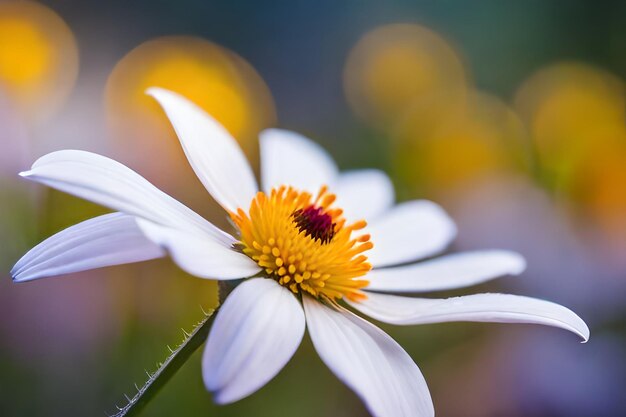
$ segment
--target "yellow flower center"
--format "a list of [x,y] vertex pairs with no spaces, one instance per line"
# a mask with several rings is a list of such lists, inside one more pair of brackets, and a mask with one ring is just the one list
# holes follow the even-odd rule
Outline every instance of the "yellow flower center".
[[291,187],[282,186],[277,189],[272,189],[269,196],[262,192],[257,193],[250,206],[249,214],[240,208],[237,213],[231,213],[231,217],[241,233],[241,247],[244,253],[260,265],[269,276],[295,293],[305,292],[319,298],[323,296],[332,299],[339,299],[344,296],[352,300],[361,299],[366,296],[359,290],[367,285],[368,281],[357,278],[366,274],[372,268],[363,252],[374,247],[367,233],[353,238],[352,232],[363,229],[367,223],[363,220],[347,225],[340,209],[330,207],[335,199],[334,195],[328,192],[327,187],[322,187],[315,200],[310,193],[298,191]]

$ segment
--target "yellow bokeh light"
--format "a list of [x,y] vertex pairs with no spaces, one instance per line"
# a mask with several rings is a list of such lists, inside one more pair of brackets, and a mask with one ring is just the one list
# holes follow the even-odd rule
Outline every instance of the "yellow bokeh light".
[[522,84],[516,95],[515,104],[530,128],[530,132],[544,176],[559,195],[567,198],[573,210],[581,214],[615,243],[626,244],[626,159],[626,95],[623,81],[610,73],[586,64],[569,62],[556,64],[539,71]]
[[354,111],[366,121],[381,126],[385,126],[394,121],[397,115],[417,100],[427,101],[445,94],[447,99],[454,100],[465,94],[466,75],[461,61],[454,49],[440,36],[426,28],[412,24],[393,24],[380,27],[366,34],[353,49],[348,57],[344,72],[344,85],[347,98]]
[[583,213],[608,236],[612,236],[626,245],[626,126],[613,130],[605,130],[603,136],[599,138],[598,143],[580,158],[576,162],[567,183],[565,190]]
[[107,107],[114,113],[151,113],[162,114],[152,99],[145,95],[145,90],[150,87],[157,86],[176,91],[196,103],[218,120],[237,138],[244,138],[257,131],[262,126],[273,123],[275,119],[274,106],[268,90],[261,78],[244,60],[224,48],[203,39],[184,36],[175,36],[155,39],[140,45],[123,58],[116,66],[109,79],[107,89]]
[[607,130],[620,129],[624,124],[626,104],[624,93],[624,86],[619,79],[603,71],[584,64],[565,63],[551,66],[538,72],[523,84],[517,92],[515,103],[528,125],[541,163],[557,183],[564,181],[571,173],[577,159],[584,157],[592,147],[601,146]]
[[42,34],[29,22],[14,20],[0,21],[0,39],[14,39],[15,43],[7,42],[0,43],[0,76],[5,82],[21,86],[25,86],[36,81],[44,76],[47,68],[51,65],[52,54],[50,48]]
[[[204,39],[188,36],[169,36],[147,41],[129,52],[116,66],[108,79],[106,91],[106,102],[108,117],[116,146],[124,149],[126,155],[137,155],[137,163],[149,177],[164,182],[175,183],[185,161],[173,131],[162,110],[153,99],[145,94],[147,87],[158,86],[177,92],[199,105],[227,128],[240,143],[252,161],[256,159],[258,131],[275,123],[275,111],[272,98],[263,80],[245,60],[228,50]],[[150,162],[144,158],[147,148],[151,154]]]
[[423,188],[428,193],[444,192],[486,175],[492,175],[506,171],[527,169],[527,157],[524,147],[525,130],[519,117],[499,99],[483,93],[471,93],[465,102],[450,103],[447,107],[441,104],[436,114],[445,114],[429,124],[426,130],[421,122],[431,116],[418,113],[422,108],[413,109],[394,129],[394,159],[400,175],[406,183]]
[[32,119],[41,119],[50,114],[67,97],[75,82],[78,71],[78,53],[76,43],[72,33],[63,20],[51,10],[40,4],[28,1],[0,2],[0,89],[5,92],[18,110],[26,117]]
[[152,68],[148,68],[142,81],[137,87],[136,97],[145,102],[145,90],[151,86],[161,86],[168,89],[175,90],[202,107],[215,117],[236,136],[243,136],[250,116],[248,113],[251,109],[247,107],[246,99],[240,90],[240,86],[234,85],[232,81],[228,79],[229,73],[219,66],[209,67],[204,67],[201,62],[191,59],[183,53],[174,52],[167,60]]

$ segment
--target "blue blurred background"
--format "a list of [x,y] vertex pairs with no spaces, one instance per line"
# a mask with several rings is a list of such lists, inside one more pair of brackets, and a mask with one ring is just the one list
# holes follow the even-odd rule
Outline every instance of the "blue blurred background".
[[[344,168],[378,167],[391,173],[400,200],[429,197],[443,205],[459,223],[459,237],[451,250],[502,248],[517,250],[529,260],[529,269],[519,278],[506,278],[472,289],[532,295],[561,303],[578,312],[592,328],[591,342],[583,346],[568,333],[540,327],[461,323],[385,329],[409,351],[426,376],[438,416],[626,416],[626,302],[626,3],[617,1],[368,1],[133,1],[60,0],[44,2],[0,1],[0,242],[0,416],[107,415],[114,411],[155,366],[182,337],[182,332],[217,302],[215,283],[187,276],[166,260],[89,272],[14,285],[7,271],[26,250],[46,237],[74,223],[104,212],[101,207],[19,180],[17,174],[44,153],[65,148],[85,149],[108,155],[128,165],[217,224],[228,227],[223,214],[194,177],[163,114],[143,92],[147,86],[158,85],[186,94],[221,121],[237,138],[252,161],[258,157],[257,133],[275,125],[303,132],[323,144]],[[362,403],[324,367],[307,339],[287,368],[261,391],[234,405],[217,407],[203,388],[197,353],[145,411],[145,416],[366,416]]]

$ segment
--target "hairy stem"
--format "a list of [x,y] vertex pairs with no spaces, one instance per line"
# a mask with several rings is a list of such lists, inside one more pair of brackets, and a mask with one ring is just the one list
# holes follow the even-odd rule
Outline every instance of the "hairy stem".
[[214,316],[215,310],[211,310],[205,314],[202,320],[197,323],[191,332],[184,331],[184,340],[177,348],[173,349],[169,348],[171,353],[159,366],[157,370],[153,373],[147,372],[148,378],[146,382],[142,386],[137,388],[137,392],[132,398],[126,397],[128,401],[124,407],[118,407],[118,411],[112,416],[117,417],[131,417],[139,415],[144,408],[186,362],[192,355],[206,340]]
[[[127,404],[123,407],[118,407],[118,411],[111,417],[131,417],[138,416],[144,408],[155,396],[159,391],[186,362],[192,355],[206,340],[215,314],[219,307],[204,313],[204,317],[196,324],[191,332],[184,331],[184,340],[177,348],[173,349],[169,348],[170,354],[163,362],[158,365],[158,369],[153,373],[147,372],[148,378],[144,385],[137,388],[137,393],[131,398],[127,397]],[[218,286],[219,306],[223,303],[229,293],[233,290],[237,283],[233,281],[219,281]]]

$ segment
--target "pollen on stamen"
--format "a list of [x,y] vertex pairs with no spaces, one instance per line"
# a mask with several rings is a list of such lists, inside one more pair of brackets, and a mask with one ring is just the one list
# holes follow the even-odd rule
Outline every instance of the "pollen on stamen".
[[369,234],[352,235],[366,226],[365,220],[347,224],[341,209],[332,207],[336,197],[323,186],[315,198],[309,192],[301,192],[291,187],[282,186],[271,190],[269,194],[259,192],[251,203],[248,213],[241,209],[230,215],[241,233],[241,245],[245,253],[262,267],[267,275],[295,293],[305,292],[319,298],[339,299],[344,296],[353,300],[362,299],[366,295],[360,290],[369,283],[362,278],[371,268],[364,253],[373,247]]

